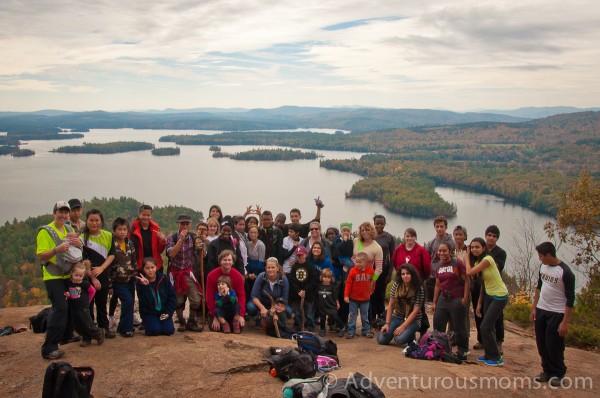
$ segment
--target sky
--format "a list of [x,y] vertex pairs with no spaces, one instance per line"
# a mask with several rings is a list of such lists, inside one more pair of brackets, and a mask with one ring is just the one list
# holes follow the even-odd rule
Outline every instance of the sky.
[[343,0],[143,0],[1,0],[0,11],[0,111],[31,111],[44,109],[121,111],[128,110],[213,107],[224,108],[273,108],[285,105],[334,107],[341,106],[364,106],[388,108],[425,108],[461,111],[484,109],[512,109],[529,106],[558,106],[595,107],[600,105],[600,5],[597,0],[475,0],[371,0],[367,1]]

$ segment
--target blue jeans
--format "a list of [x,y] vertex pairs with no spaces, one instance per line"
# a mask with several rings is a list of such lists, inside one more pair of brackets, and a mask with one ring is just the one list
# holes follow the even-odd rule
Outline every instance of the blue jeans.
[[135,292],[134,283],[113,283],[113,295],[119,299],[121,303],[121,310],[119,323],[117,328],[117,332],[122,333],[133,332],[134,296]]
[[141,314],[142,320],[145,330],[145,335],[148,336],[169,335],[173,335],[175,331],[174,325],[172,316],[167,318],[161,321],[159,316],[157,315]]
[[350,300],[349,305],[348,335],[356,335],[356,322],[359,310],[361,319],[362,327],[361,331],[363,335],[365,335],[370,332],[370,324],[368,319],[369,301],[361,302]]
[[388,330],[386,333],[380,332],[377,337],[377,343],[384,345],[388,345],[393,340],[398,345],[402,345],[407,344],[411,342],[415,339],[415,333],[419,330],[419,326],[416,321],[414,321],[406,327],[404,331],[397,336],[394,336],[394,331],[404,323],[404,320],[392,315]]
[[[251,301],[246,302],[246,311],[249,316],[253,317],[258,316],[260,312],[258,307]],[[286,307],[286,313],[289,319],[290,316],[291,317],[292,312],[292,308],[289,304]],[[269,310],[270,306],[271,305],[269,305],[265,307]]]
[[[315,317],[315,312],[316,308],[314,303],[307,300],[304,303],[304,311],[306,324],[309,331],[314,331],[315,327],[314,319]],[[300,330],[300,326],[302,315],[301,317],[300,301],[298,301],[293,303],[292,307],[295,315],[294,318],[294,326]]]

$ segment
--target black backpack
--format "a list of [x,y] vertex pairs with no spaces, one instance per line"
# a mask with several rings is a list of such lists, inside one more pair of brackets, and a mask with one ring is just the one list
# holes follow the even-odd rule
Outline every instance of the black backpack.
[[301,353],[293,347],[277,348],[273,347],[269,349],[270,357],[267,358],[267,362],[270,364],[271,368],[275,370],[275,376],[286,382],[291,379],[304,379],[312,377],[316,374],[316,362],[315,357],[311,354],[305,353]]
[[347,378],[340,378],[329,384],[328,397],[372,398],[385,398],[385,395],[379,387],[375,383],[365,376],[358,372],[356,372]]
[[42,394],[42,398],[92,398],[94,397],[90,394],[94,377],[94,370],[90,367],[81,367],[73,368],[68,362],[55,362],[48,365],[45,374]]
[[48,318],[51,308],[52,307],[48,307],[43,309],[37,314],[33,316],[29,317],[30,325],[30,329],[35,333],[45,333],[47,328]]
[[314,333],[310,332],[299,332],[292,335],[292,340],[296,342],[300,351],[314,354],[315,356],[322,355],[332,357],[339,363],[339,359],[337,356],[337,344],[331,340],[326,340]]

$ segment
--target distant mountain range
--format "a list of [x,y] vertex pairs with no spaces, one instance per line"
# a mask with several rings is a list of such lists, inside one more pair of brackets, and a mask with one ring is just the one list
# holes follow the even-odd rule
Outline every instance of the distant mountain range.
[[[371,108],[332,108],[283,106],[275,109],[247,109],[239,108],[223,109],[215,108],[175,109],[121,112],[94,111],[90,112],[73,112],[58,110],[42,110],[34,112],[0,112],[0,130],[12,134],[33,134],[54,132],[60,128],[80,130],[106,128],[162,129],[175,130],[223,130],[230,131],[311,128],[327,128],[354,131],[367,131],[421,126],[446,125],[481,122],[500,122],[515,123],[557,114],[579,112],[585,110],[571,107],[525,108],[508,111],[493,110],[461,113],[441,110],[421,109],[393,109]],[[588,108],[587,110],[600,110],[600,108]]]

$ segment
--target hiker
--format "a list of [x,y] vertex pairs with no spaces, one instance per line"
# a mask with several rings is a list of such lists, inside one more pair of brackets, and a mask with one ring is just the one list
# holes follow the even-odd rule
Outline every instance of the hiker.
[[83,244],[73,229],[65,225],[69,217],[70,207],[66,201],[58,201],[53,208],[53,221],[47,226],[55,231],[58,236],[63,242],[57,245],[49,231],[39,229],[36,238],[36,254],[42,263],[43,280],[52,306],[45,335],[45,339],[41,349],[42,358],[53,360],[59,359],[64,355],[64,351],[58,348],[59,343],[64,343],[80,341],[81,337],[74,337],[69,314],[68,303],[65,299],[66,283],[70,276],[70,272],[60,269],[57,265],[57,255],[64,255],[71,245],[81,248]]
[[217,281],[217,291],[214,296],[215,302],[215,315],[221,326],[223,333],[230,334],[233,328],[233,333],[238,334],[241,332],[240,325],[240,308],[237,296],[231,285],[231,280],[228,275],[221,275]]
[[[416,242],[417,237],[417,233],[414,228],[410,227],[404,231],[404,242],[396,247],[392,259],[393,266],[398,273],[403,264],[411,264],[415,269],[422,283],[428,280],[431,273],[431,258],[427,250]],[[430,326],[429,318],[425,310],[425,305],[421,305],[421,319],[419,332],[421,336],[426,333]]]
[[[288,339],[292,337],[293,331],[288,329],[287,324],[288,316],[286,312],[286,301],[281,297],[274,300],[274,303],[269,310],[265,318],[265,331],[268,336],[284,338]],[[274,325],[277,324],[277,327]],[[279,336],[276,334],[279,333]]]
[[319,277],[320,282],[317,286],[317,305],[320,316],[320,330],[319,334],[321,337],[325,336],[327,317],[333,324],[331,332],[338,333],[343,329],[344,325],[338,314],[338,311],[340,307],[338,288],[338,284],[335,283],[333,272],[329,269],[323,269]]
[[113,293],[110,304],[109,315],[109,321],[114,320],[114,316],[116,305],[116,300],[120,300],[120,316],[117,331],[121,336],[129,338],[134,336],[134,309],[135,287],[135,276],[137,272],[137,258],[133,242],[127,238],[129,230],[129,225],[128,221],[118,216],[113,223],[113,231],[115,250],[115,258],[111,267],[109,276]]
[[296,252],[297,248],[301,242],[300,233],[301,226],[297,223],[292,223],[287,226],[287,235],[283,240],[282,245],[283,261],[283,269],[285,274],[288,275],[291,271],[292,265],[297,261]]
[[208,230],[208,233],[206,237],[207,243],[207,245],[218,238],[220,234],[220,225],[219,221],[215,218],[208,218],[206,221],[207,226]]
[[245,324],[244,316],[246,312],[246,294],[244,288],[244,278],[240,272],[233,268],[235,260],[235,254],[229,250],[224,250],[218,256],[219,267],[211,271],[207,276],[206,289],[206,300],[209,314],[212,319],[210,323],[211,329],[216,332],[222,331],[222,326],[217,318],[215,310],[216,309],[215,294],[218,290],[218,281],[220,277],[225,275],[229,277],[232,290],[236,292],[239,305],[239,326],[241,331]]
[[140,273],[136,278],[137,280],[136,289],[139,301],[139,309],[144,327],[144,332],[146,336],[173,335],[175,332],[173,317],[177,304],[177,298],[173,287],[167,277],[158,272],[157,266],[153,257],[146,257],[142,263],[142,269]]
[[415,333],[420,330],[421,314],[421,307],[424,306],[424,289],[421,281],[414,267],[410,264],[403,264],[397,272],[396,279],[393,284],[390,291],[390,300],[387,311],[385,324],[381,329],[377,337],[377,342],[383,345],[387,345],[393,340],[397,345],[401,346],[407,344],[415,340]]
[[330,246],[326,243],[325,239],[322,235],[322,231],[320,223],[316,221],[312,221],[309,225],[309,234],[307,238],[302,240],[300,244],[308,249],[309,254],[312,247],[315,242],[318,242],[322,244],[324,250],[324,254],[331,259],[331,253]]
[[[195,260],[195,233],[190,232],[192,218],[186,214],[180,214],[177,219],[178,231],[168,236],[166,242],[166,252],[169,259],[169,266],[168,270],[171,283],[174,287],[177,298],[177,307],[176,311],[179,322],[178,332],[188,331],[201,332],[203,329],[203,325],[198,325],[196,317],[201,304],[201,288],[199,283],[192,271]],[[189,315],[187,323],[183,315],[186,299],[189,299]]]
[[162,272],[163,264],[162,254],[165,248],[166,242],[166,238],[162,233],[158,224],[152,220],[152,207],[148,205],[141,205],[138,212],[138,218],[132,224],[129,236],[134,245],[137,257],[137,262],[138,270],[141,270],[143,259],[147,257],[154,258],[158,273]]
[[261,225],[259,229],[259,239],[265,244],[265,257],[275,257],[280,265],[283,261],[283,251],[282,247],[283,241],[283,234],[281,230],[274,226],[272,213],[266,209],[261,215]]
[[458,348],[456,355],[458,359],[465,360],[469,353],[468,348],[468,330],[465,320],[468,309],[468,299],[470,292],[470,287],[469,278],[466,274],[466,268],[462,261],[453,258],[448,243],[442,241],[438,248],[438,256],[440,260],[439,266],[435,268],[434,274],[436,281],[433,298],[432,307],[434,314],[433,320],[434,330],[446,332],[449,320],[451,320],[456,337],[456,341]]
[[66,222],[66,224],[71,226],[75,231],[78,234],[82,233],[85,226],[85,221],[81,219],[82,211],[82,204],[80,200],[75,198],[69,200],[68,203],[70,207],[69,217],[69,221]]
[[[317,297],[316,296],[316,290],[319,279],[319,273],[315,267],[307,260],[307,253],[306,248],[302,246],[297,246],[296,253],[297,261],[293,264],[291,271],[288,277],[289,285],[289,302],[292,307],[294,314],[294,327],[298,330],[303,330],[304,325],[300,323],[305,321],[308,331],[314,332],[315,326],[315,314]],[[293,231],[290,227],[289,231]]]
[[382,325],[385,318],[385,294],[386,288],[391,279],[392,269],[391,257],[395,250],[395,239],[393,235],[384,230],[386,223],[386,218],[382,215],[375,215],[373,221],[376,231],[376,235],[375,240],[382,249],[383,253],[382,270],[381,274],[377,280],[375,285],[375,289],[372,295],[369,310],[369,318],[372,325],[378,325],[377,319]]
[[[368,255],[364,252],[358,252],[355,257],[355,266],[350,270],[346,284],[344,294],[344,301],[349,304],[349,318],[347,328],[346,339],[353,339],[356,335],[356,321],[360,311],[362,327],[361,331],[363,336],[369,338],[373,337],[368,317],[370,297],[374,288],[373,276],[375,271],[368,263]],[[343,336],[343,331],[340,335]]]
[[484,348],[484,355],[477,358],[480,361],[489,366],[503,366],[503,358],[499,351],[496,336],[496,331],[495,324],[498,318],[503,311],[508,301],[508,291],[501,277],[500,272],[494,260],[487,251],[485,240],[479,237],[472,240],[468,249],[468,254],[466,266],[468,276],[474,276],[481,272],[483,281],[483,287],[480,293],[476,312],[476,316],[482,317],[481,328],[482,341]]
[[221,209],[220,206],[216,205],[213,205],[209,208],[208,217],[211,218],[215,219],[218,223],[220,226],[223,222],[224,217]]
[[542,372],[534,378],[538,382],[549,382],[554,387],[560,387],[567,370],[564,360],[565,340],[567,333],[575,299],[575,277],[569,266],[556,257],[556,247],[550,242],[544,242],[535,247],[539,258],[542,263],[540,267],[538,282],[533,302],[531,316],[535,324],[536,342],[542,365]]
[[383,256],[383,251],[381,247],[375,239],[377,236],[377,232],[373,224],[367,221],[362,223],[359,227],[359,236],[354,239],[353,244],[353,254],[355,257],[357,253],[362,252],[367,254],[367,262],[373,267],[374,271],[372,279],[375,284],[382,272]]
[[[300,224],[300,228],[299,235],[303,239],[308,237],[310,230],[310,224],[313,222],[320,222],[321,210],[324,206],[323,202],[318,197],[315,201],[315,205],[317,209],[315,216],[310,222],[302,224],[300,221],[301,219],[301,211],[297,208],[291,209],[289,214],[291,223]],[[287,236],[287,229],[290,224],[286,224],[283,229],[284,236]]]
[[90,315],[89,305],[92,300],[96,290],[85,277],[90,271],[91,266],[88,259],[73,265],[69,282],[67,284],[67,290],[64,294],[69,303],[69,308],[73,325],[76,331],[82,338],[80,345],[82,347],[86,347],[90,345],[92,339],[96,339],[99,346],[103,344],[105,335],[104,329],[97,327],[93,322]]
[[98,326],[104,329],[106,338],[113,338],[117,335],[109,329],[109,324],[107,311],[108,297],[110,282],[109,274],[111,266],[115,256],[115,249],[113,236],[110,232],[103,229],[104,225],[104,218],[102,212],[97,209],[92,209],[86,212],[86,225],[81,236],[84,244],[83,249],[83,258],[91,261],[91,281],[97,291],[90,304],[90,311],[93,320],[93,308],[96,307],[96,315],[95,319]]
[[[289,285],[287,277],[283,273],[283,271],[276,257],[271,257],[266,260],[265,271],[257,276],[251,294],[251,299],[247,304],[247,312],[252,317],[256,317],[256,322],[255,326],[258,327],[266,317],[268,311],[271,307],[274,300],[281,297],[287,304],[289,295]],[[291,307],[287,306],[286,311],[289,317],[292,311]]]

